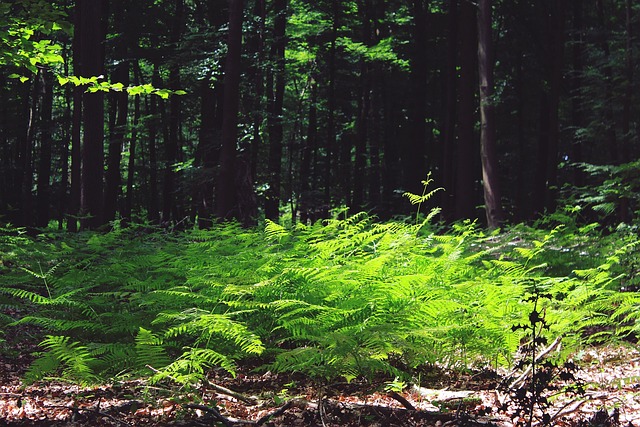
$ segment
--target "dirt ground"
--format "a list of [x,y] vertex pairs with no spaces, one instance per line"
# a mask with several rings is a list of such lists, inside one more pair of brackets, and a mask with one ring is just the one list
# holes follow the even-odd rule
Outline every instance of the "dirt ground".
[[[22,387],[20,377],[29,362],[29,357],[16,352],[14,357],[0,357],[0,426],[206,426],[217,425],[232,426],[253,425],[276,426],[380,426],[491,426],[508,427],[527,420],[511,419],[510,411],[495,410],[503,396],[495,392],[498,379],[495,373],[481,372],[463,374],[433,368],[420,387],[407,387],[397,394],[389,390],[384,382],[363,382],[319,384],[296,375],[286,375],[241,373],[234,379],[214,373],[210,376],[209,383],[190,391],[161,385],[151,387],[140,380],[95,387],[79,387],[53,381]],[[575,399],[559,396],[553,400],[553,408],[547,412],[554,416],[550,424],[561,426],[607,426],[640,427],[640,354],[637,347],[612,346],[589,349],[575,356],[581,369],[577,375],[587,384],[585,396]]]

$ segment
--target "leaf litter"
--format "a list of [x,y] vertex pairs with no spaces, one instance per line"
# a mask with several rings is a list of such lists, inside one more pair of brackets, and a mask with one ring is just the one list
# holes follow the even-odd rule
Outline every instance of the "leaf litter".
[[[487,371],[465,373],[434,369],[419,386],[408,386],[397,392],[386,389],[384,380],[325,384],[311,380],[299,374],[285,374],[241,372],[235,379],[221,372],[211,371],[209,382],[189,390],[157,385],[152,387],[142,380],[127,381],[96,387],[84,387],[62,383],[52,380],[23,387],[21,377],[31,361],[28,348],[18,348],[9,356],[0,357],[0,426],[198,426],[223,425],[228,426],[261,425],[274,427],[289,426],[434,426],[489,426],[506,427],[515,425],[507,413],[497,411],[499,397],[496,393],[497,374]],[[564,414],[554,419],[553,425],[572,427],[598,426],[607,427],[640,427],[640,352],[634,346],[610,346],[587,348],[574,356],[581,369],[577,375],[587,384],[585,396],[575,399],[557,396],[550,412]],[[225,388],[236,392],[237,397],[224,392]]]

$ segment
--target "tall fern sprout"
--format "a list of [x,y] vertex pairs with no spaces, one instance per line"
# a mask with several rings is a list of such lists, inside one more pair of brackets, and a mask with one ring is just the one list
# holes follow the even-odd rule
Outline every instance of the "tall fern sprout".
[[[426,180],[421,181],[423,187],[423,191],[421,195],[419,195],[408,192],[403,193],[403,196],[408,198],[411,204],[417,205],[416,218],[416,226],[419,222],[420,213],[422,204],[428,201],[435,193],[444,189],[443,187],[439,187],[427,192],[429,185],[434,181],[431,177],[431,172],[428,172]],[[430,221],[435,215],[440,212],[441,208],[434,208],[430,213],[425,221],[426,222]]]

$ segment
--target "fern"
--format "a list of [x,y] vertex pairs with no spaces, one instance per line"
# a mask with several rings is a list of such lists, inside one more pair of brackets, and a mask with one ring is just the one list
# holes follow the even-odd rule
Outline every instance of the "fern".
[[48,374],[53,373],[60,368],[62,369],[62,378],[83,383],[90,383],[96,380],[90,365],[93,359],[87,347],[77,342],[71,342],[70,337],[62,336],[48,336],[39,344],[47,350],[34,364],[32,364],[25,377],[27,382],[33,382],[42,379]]

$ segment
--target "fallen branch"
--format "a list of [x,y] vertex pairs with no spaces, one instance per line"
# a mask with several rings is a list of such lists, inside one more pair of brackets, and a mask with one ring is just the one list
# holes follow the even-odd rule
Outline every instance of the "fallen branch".
[[[204,378],[203,381],[207,387],[209,387],[218,392],[235,398],[241,401],[250,405],[255,405],[259,402],[256,399],[242,395],[242,394],[229,389],[218,385],[211,382]],[[161,373],[160,371],[153,367],[149,365],[144,365],[149,369],[156,373]],[[176,379],[169,375],[166,376],[176,382],[178,382]]]
[[117,418],[109,414],[95,409],[80,407],[73,407],[62,405],[43,405],[44,408],[52,408],[67,409],[72,412],[76,412],[83,411],[93,413],[102,417],[106,417],[118,423],[122,424],[126,426],[132,426],[127,422]]
[[204,405],[196,404],[186,404],[182,407],[190,409],[197,409],[211,414],[220,422],[227,427],[232,427],[236,422],[230,420],[222,415],[216,408]]
[[408,410],[413,410],[415,411],[416,409],[409,401],[395,391],[391,391],[393,392],[390,392],[389,396],[401,403],[404,408]]
[[205,379],[206,386],[209,387],[218,392],[235,398],[241,401],[250,405],[254,405],[258,404],[257,399],[243,395],[243,394],[213,383]]
[[[538,365],[545,357],[557,348],[560,344],[562,339],[562,335],[560,335],[545,349],[540,353],[536,356],[534,363],[530,364],[529,365],[526,370],[509,385],[508,390],[513,390],[526,380],[526,378],[530,375],[534,365]],[[513,373],[509,375],[510,377]]]

